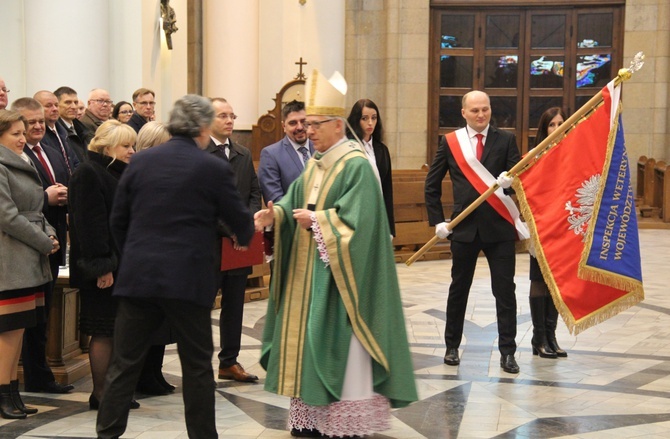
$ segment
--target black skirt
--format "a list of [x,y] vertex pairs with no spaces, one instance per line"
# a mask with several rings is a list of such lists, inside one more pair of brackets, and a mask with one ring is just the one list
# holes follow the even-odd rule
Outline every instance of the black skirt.
[[4,332],[26,328],[33,327],[40,323],[44,322],[46,318],[44,297],[45,285],[42,286],[11,290],[8,290],[0,292],[0,332]]
[[118,299],[112,296],[113,288],[101,289],[96,288],[92,289],[85,289],[80,289],[80,298],[81,304],[79,320],[79,328],[82,333],[92,336],[107,337],[112,337],[114,332],[114,324],[118,306]]

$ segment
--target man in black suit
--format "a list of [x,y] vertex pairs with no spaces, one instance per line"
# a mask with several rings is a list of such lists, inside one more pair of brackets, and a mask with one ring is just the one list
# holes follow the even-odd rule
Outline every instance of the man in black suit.
[[[41,144],[46,128],[43,106],[36,99],[25,97],[13,102],[11,109],[20,113],[27,121],[25,152],[36,167],[45,191],[45,218],[56,229],[58,242],[67,243],[67,224],[66,220],[67,188],[69,177],[67,166],[61,153],[50,147]],[[30,392],[67,393],[73,389],[73,385],[62,385],[57,382],[46,360],[47,322],[43,322],[34,327],[25,329],[22,353],[25,390]],[[65,244],[59,251],[49,256],[50,266],[53,279],[45,288],[45,313],[49,313],[54,288],[59,272],[59,266],[65,264]]]
[[[221,272],[221,308],[219,324],[221,350],[218,355],[219,361],[219,379],[230,379],[242,382],[250,382],[257,381],[258,377],[245,371],[243,367],[237,360],[241,347],[241,340],[245,293],[247,278],[252,271],[251,266]],[[261,191],[249,149],[232,141],[230,137],[234,128],[235,115],[232,107],[224,98],[213,98],[212,102],[215,112],[211,140],[206,151],[229,162],[234,171],[237,188],[243,201],[254,215],[261,207]],[[225,234],[230,237],[230,233]]]
[[484,191],[496,182],[504,188],[510,186],[512,180],[504,173],[521,159],[514,135],[490,125],[491,107],[488,95],[480,91],[471,91],[462,98],[462,115],[467,123],[466,127],[442,137],[437,153],[426,178],[425,197],[430,225],[436,225],[436,235],[443,239],[449,236],[451,241],[452,263],[452,281],[447,302],[445,338],[447,351],[443,361],[449,365],[458,365],[460,361],[458,349],[462,338],[467,301],[479,253],[483,252],[489,264],[492,289],[496,302],[501,367],[508,373],[519,373],[519,368],[514,357],[516,329],[515,264],[515,242],[520,235],[512,222],[504,218],[513,218],[515,210],[518,222],[518,210],[501,188],[486,202],[482,204],[451,230],[444,216],[441,200],[441,182],[448,171],[451,177],[454,199],[453,218],[470,205]]
[[159,147],[144,150],[135,155],[119,182],[110,219],[111,229],[122,255],[113,295],[119,299],[114,336],[113,357],[108,370],[104,394],[99,408],[96,430],[99,438],[119,438],[126,429],[130,403],[154,331],[166,320],[176,337],[183,376],[183,395],[188,436],[194,438],[216,438],[214,382],[212,365],[213,345],[211,326],[211,310],[217,290],[217,269],[220,263],[219,220],[227,224],[241,246],[248,246],[254,231],[252,217],[235,187],[233,171],[228,163],[203,151],[209,143],[214,112],[210,100],[196,95],[187,95],[176,101],[167,127],[173,138]]
[[70,87],[62,86],[55,90],[54,93],[58,100],[59,119],[56,123],[57,127],[64,129],[67,133],[67,139],[71,148],[77,155],[80,162],[85,161],[87,157],[86,151],[91,139],[94,137],[94,132],[92,132],[82,123],[77,118],[77,109],[80,102],[76,91]]
[[155,98],[155,94],[152,90],[145,88],[140,88],[133,93],[132,97],[134,109],[135,110],[127,124],[133,128],[138,133],[143,126],[149,121],[154,119],[155,113],[155,107],[156,103]]

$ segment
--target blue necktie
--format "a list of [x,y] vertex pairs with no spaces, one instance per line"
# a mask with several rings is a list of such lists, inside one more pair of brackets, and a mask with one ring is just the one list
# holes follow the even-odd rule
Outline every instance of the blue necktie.
[[309,156],[307,148],[303,146],[302,146],[298,148],[298,151],[302,154],[303,160],[303,165],[307,165],[306,164],[310,157]]

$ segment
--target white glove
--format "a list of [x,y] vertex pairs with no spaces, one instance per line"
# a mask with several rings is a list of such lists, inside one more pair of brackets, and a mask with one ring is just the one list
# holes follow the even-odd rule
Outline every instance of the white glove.
[[512,184],[513,180],[513,177],[508,176],[506,171],[503,171],[498,177],[496,181],[498,185],[499,186],[504,189],[505,189],[509,188]]
[[452,232],[452,230],[449,230],[447,226],[449,222],[444,222],[437,224],[435,227],[435,235],[439,237],[440,239],[444,239],[448,237]]

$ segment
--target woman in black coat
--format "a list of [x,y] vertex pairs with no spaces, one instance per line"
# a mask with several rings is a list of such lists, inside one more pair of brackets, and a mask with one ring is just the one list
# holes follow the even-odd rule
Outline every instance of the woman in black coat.
[[[557,344],[555,333],[558,319],[558,312],[554,304],[536,258],[531,255],[530,262],[530,278],[531,282],[529,298],[531,315],[533,326],[533,337],[531,341],[533,354],[545,358],[567,357],[567,353]],[[535,146],[539,145],[542,141],[565,121],[566,115],[560,107],[553,107],[546,110],[541,116],[535,141]]]
[[70,285],[80,289],[81,306],[79,325],[82,332],[90,336],[89,355],[93,384],[93,391],[89,399],[90,409],[97,409],[104,387],[105,378],[112,353],[114,325],[118,300],[112,297],[113,286],[119,261],[119,253],[110,231],[109,218],[118,182],[134,151],[136,133],[132,128],[116,120],[110,120],[103,123],[98,129],[88,148],[88,161],[81,163],[70,179],[69,191],[70,239]]
[[[390,230],[392,235],[395,236],[393,201],[392,171],[390,154],[388,148],[382,141],[383,133],[383,126],[379,110],[376,104],[372,101],[368,99],[360,99],[353,106],[347,120],[349,126],[364,144],[365,151],[376,165],[380,179],[381,186]],[[354,138],[350,131],[348,137]]]

